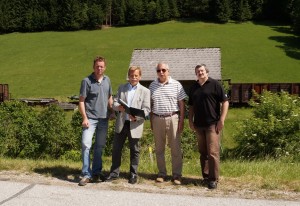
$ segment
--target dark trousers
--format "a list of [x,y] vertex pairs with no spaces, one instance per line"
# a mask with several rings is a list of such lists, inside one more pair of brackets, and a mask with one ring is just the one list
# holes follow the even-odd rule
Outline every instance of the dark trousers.
[[110,171],[111,175],[115,176],[119,176],[121,163],[122,151],[125,142],[127,137],[128,137],[129,144],[130,150],[130,174],[133,175],[137,175],[137,172],[139,160],[140,147],[138,138],[133,138],[131,137],[130,128],[130,123],[129,121],[125,121],[125,123],[121,133],[115,133],[114,140],[113,139],[112,160],[112,165]]

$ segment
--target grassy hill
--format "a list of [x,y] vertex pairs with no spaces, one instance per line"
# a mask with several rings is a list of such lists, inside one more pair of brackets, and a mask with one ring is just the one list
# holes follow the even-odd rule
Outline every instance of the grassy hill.
[[172,21],[158,24],[119,28],[112,28],[94,31],[58,32],[26,33],[13,33],[0,36],[0,83],[8,83],[13,98],[40,97],[53,97],[61,99],[79,93],[80,81],[92,71],[92,60],[97,55],[102,55],[108,59],[107,73],[112,80],[114,93],[119,84],[124,83],[132,52],[134,48],[187,48],[210,47],[220,47],[222,58],[222,73],[224,80],[229,78],[234,82],[300,82],[300,42],[299,38],[290,33],[289,26],[269,24],[256,24],[252,22],[240,24],[233,23],[219,24],[200,22],[179,22]]

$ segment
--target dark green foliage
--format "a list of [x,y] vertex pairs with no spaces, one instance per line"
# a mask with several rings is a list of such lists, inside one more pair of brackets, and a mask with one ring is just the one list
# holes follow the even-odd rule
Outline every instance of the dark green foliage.
[[109,125],[107,138],[106,141],[106,145],[104,149],[103,155],[106,156],[111,156],[112,154],[112,150],[113,140],[115,132],[114,133],[115,125],[115,120],[111,121],[109,121]]
[[67,151],[76,148],[77,143],[76,138],[73,134],[71,128],[70,124],[67,123],[66,118],[65,112],[61,108],[56,105],[51,105],[42,111],[38,118],[40,124],[38,132],[40,139],[40,146],[39,150],[40,156],[52,157],[53,158],[58,158],[62,155]]
[[252,19],[252,13],[249,5],[248,0],[233,0],[233,5],[232,3],[233,9],[232,18],[237,21],[242,22],[247,21]]
[[252,1],[248,1],[248,2],[250,6],[253,18],[253,20],[259,20],[263,18],[263,6],[264,0],[250,0]]
[[112,20],[112,24],[115,25],[124,25],[126,22],[126,9],[125,0],[113,0],[112,3],[112,8],[115,8],[110,12],[112,12],[111,16]]
[[215,0],[215,9],[214,13],[216,17],[216,21],[220,22],[221,23],[226,23],[230,20],[231,14],[230,1],[228,0]]
[[193,157],[195,153],[198,153],[197,138],[195,132],[190,129],[188,125],[185,125],[184,129],[181,135],[182,150],[183,154],[183,158],[188,159]]
[[16,101],[6,101],[0,105],[0,156],[17,157],[30,157],[34,156],[37,149],[39,148],[40,144],[35,133],[35,129],[38,125],[37,117],[37,113],[30,107],[28,107],[25,103]]
[[294,0],[264,0],[263,9],[263,14],[265,19],[273,20],[278,21],[286,22],[290,22],[290,14],[291,10],[290,5]]
[[137,0],[129,0],[127,1],[126,14],[126,22],[130,24],[140,24],[145,22],[145,18],[144,20],[145,14],[145,7],[143,3],[143,1]]
[[64,111],[56,105],[52,105],[46,108],[42,108],[42,111],[40,112],[22,102],[16,101],[6,101],[0,105],[0,155],[3,156],[17,158],[15,157],[26,158],[58,158],[73,149],[79,149],[78,140],[72,131],[71,126],[66,120]]
[[300,34],[300,0],[294,0],[292,6],[292,10],[291,15],[293,22],[293,23],[292,27],[294,31],[298,34]]
[[75,148],[72,149],[81,150],[81,146],[82,130],[82,117],[79,111],[77,110],[73,113],[72,117],[71,122],[72,131],[74,135],[76,144],[75,143]]
[[215,21],[221,23],[225,23],[232,19],[241,22],[251,20],[271,20],[282,21],[292,23],[295,31],[297,31],[298,5],[300,0],[200,0],[104,0],[100,1],[96,0],[29,0],[25,1],[17,0],[2,0],[0,3],[0,33],[19,32],[27,32],[53,30],[63,30],[97,29],[104,25],[131,25],[160,22],[171,20],[175,18],[186,18]]
[[299,97],[290,95],[286,92],[281,92],[277,94],[265,91],[260,95],[255,95],[255,101],[250,102],[254,108],[253,117],[247,120],[237,123],[237,132],[234,136],[237,146],[233,151],[234,156],[247,159],[268,158],[277,158],[284,157],[299,161],[300,159],[300,101]]

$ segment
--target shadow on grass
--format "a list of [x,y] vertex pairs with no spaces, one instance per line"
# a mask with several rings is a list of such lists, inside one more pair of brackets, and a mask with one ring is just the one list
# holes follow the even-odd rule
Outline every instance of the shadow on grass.
[[290,57],[295,59],[300,60],[300,37],[290,36],[274,36],[269,38],[278,42],[283,43],[283,45],[281,46],[276,46],[279,48],[285,51],[286,55]]
[[293,31],[289,24],[278,22],[263,21],[261,22],[254,22],[254,24],[267,26],[280,33],[287,34],[290,36],[272,36],[268,39],[273,40],[278,42],[282,44],[282,46],[276,46],[279,48],[283,50],[286,54],[288,56],[294,59],[300,60],[300,36],[297,36]]

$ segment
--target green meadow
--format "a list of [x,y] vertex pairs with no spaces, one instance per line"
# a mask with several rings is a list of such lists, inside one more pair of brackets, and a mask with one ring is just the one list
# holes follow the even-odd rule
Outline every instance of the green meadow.
[[300,82],[300,40],[290,32],[289,26],[273,24],[265,22],[261,24],[250,22],[239,24],[233,22],[226,24],[220,24],[201,22],[183,22],[171,21],[159,24],[117,28],[109,28],[101,30],[89,31],[63,32],[19,33],[0,35],[0,84],[8,83],[12,98],[49,97],[64,99],[72,95],[78,95],[80,82],[83,78],[92,72],[92,60],[97,55],[101,55],[107,58],[107,75],[111,77],[114,93],[120,83],[124,83],[126,76],[126,71],[129,65],[133,49],[138,48],[190,48],[221,47],[222,77],[236,83],[257,82]]
[[[185,22],[171,21],[158,24],[106,29],[91,31],[61,32],[15,33],[0,35],[0,84],[9,84],[9,88],[12,98],[32,98],[51,97],[66,101],[68,96],[78,95],[81,80],[92,72],[92,64],[95,56],[101,55],[107,58],[107,69],[106,73],[111,79],[115,93],[118,85],[126,81],[126,74],[134,48],[192,48],[221,47],[222,79],[230,79],[234,83],[265,83],[280,82],[285,83],[300,82],[300,38],[291,33],[289,26],[266,22],[262,23],[249,22],[238,24],[233,22],[226,24],[217,24],[205,22]],[[267,190],[295,191],[297,195],[300,190],[299,177],[300,170],[299,163],[271,160],[252,161],[232,160],[222,160],[221,166],[222,190],[230,193],[246,189],[250,191]],[[79,181],[81,162],[67,162],[52,160],[39,161],[23,159],[0,158],[0,170],[16,170],[42,173],[47,176],[65,177],[66,173],[74,176],[74,182]],[[222,149],[236,147],[235,143],[232,137],[236,129],[235,122],[251,117],[251,108],[230,108],[222,135]],[[198,187],[187,181],[189,177],[201,178],[198,152],[194,158],[184,160],[184,169],[183,174],[187,182],[187,187]],[[149,164],[149,155],[146,151],[142,151],[140,169],[141,173],[154,175],[158,172],[156,168]],[[120,170],[127,173],[129,163],[128,148]],[[111,159],[105,156],[104,171],[108,173]],[[170,155],[168,151],[167,155],[168,169],[170,169]],[[141,183],[149,178],[141,178]],[[144,125],[149,128],[149,121]],[[68,111],[68,116],[73,115]],[[282,198],[277,196],[273,198]]]

